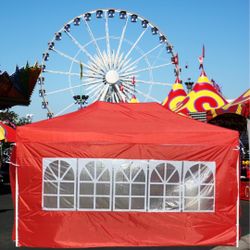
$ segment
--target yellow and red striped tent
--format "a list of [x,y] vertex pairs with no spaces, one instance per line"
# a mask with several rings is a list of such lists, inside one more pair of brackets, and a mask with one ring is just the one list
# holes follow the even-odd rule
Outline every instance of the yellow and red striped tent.
[[180,103],[184,100],[187,95],[179,78],[177,77],[174,84],[173,85],[171,90],[166,98],[163,102],[162,105],[166,108],[172,111],[175,111],[178,107]]
[[207,76],[203,68],[200,76],[197,81],[192,90],[178,106],[175,112],[182,114],[186,114],[187,115],[192,112],[204,112],[212,109],[219,108],[223,106],[227,103],[226,99],[219,93],[210,81]]

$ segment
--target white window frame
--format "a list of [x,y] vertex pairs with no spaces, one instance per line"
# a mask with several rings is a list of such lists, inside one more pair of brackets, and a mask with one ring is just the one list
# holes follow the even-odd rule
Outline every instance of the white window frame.
[[[139,212],[188,212],[196,213],[203,212],[215,212],[216,200],[216,166],[215,162],[201,161],[173,161],[163,160],[119,159],[95,158],[64,158],[57,157],[53,158],[42,158],[42,209],[48,211],[109,211],[128,212],[132,211]],[[198,195],[190,196],[185,195],[185,177],[190,168],[198,164],[198,176],[196,184],[198,187]],[[176,170],[166,179],[166,173],[163,181],[159,175],[161,182],[151,182],[151,176],[154,170],[159,164],[164,164],[164,168],[167,169],[167,164],[170,164],[174,166]],[[141,168],[132,180],[131,178],[132,168],[130,168],[130,179],[126,178],[126,181],[116,181],[116,175],[121,169],[123,164],[127,164],[129,163],[133,163]],[[95,166],[95,179],[91,179],[90,181],[80,179],[82,169],[89,162],[94,162]],[[59,165],[58,176],[55,180],[45,180],[45,172],[48,166],[57,160]],[[60,179],[60,165],[62,160],[68,163],[72,169],[74,174],[74,180],[63,180],[63,178],[67,172],[67,170]],[[109,173],[109,181],[98,181],[96,175],[96,162],[101,162],[105,168],[98,177],[100,177],[107,169]],[[205,165],[212,173],[214,179],[210,182],[201,182],[201,164]],[[60,208],[60,198],[63,196],[73,197],[74,201],[74,206],[71,208]],[[60,187],[61,183],[74,183],[74,194],[60,194]],[[94,191],[93,194],[80,194],[80,183],[92,183],[94,187]],[[80,197],[93,197],[93,208],[80,208]],[[128,198],[129,205],[128,209],[115,208],[115,203],[116,199],[121,197]],[[96,208],[96,199],[100,197],[109,197],[109,208]],[[163,198],[163,207],[159,209],[150,209],[150,198]],[[116,194],[116,184],[120,184],[129,184],[129,195]],[[166,195],[166,185],[179,185],[179,196]],[[47,182],[52,183],[56,183],[57,187],[57,193],[53,194],[45,194],[44,185]],[[132,200],[134,198],[144,198],[144,209],[139,209],[131,208]],[[163,185],[163,195],[155,196],[150,194],[151,185]],[[45,207],[44,200],[45,197],[56,197],[57,201],[57,207],[53,208]],[[99,195],[96,191],[97,184],[109,184],[109,194]],[[189,199],[197,199],[198,203],[198,209],[185,209],[185,199]],[[170,198],[178,199],[179,205],[178,209],[166,209],[165,204]],[[132,195],[132,185],[135,184],[144,185],[144,195]],[[213,209],[201,209],[201,199],[213,201]],[[209,187],[213,188],[213,193],[207,196],[204,195],[205,192],[201,193],[201,186]],[[143,170],[145,178],[145,182],[134,182],[135,179],[141,171]],[[179,176],[179,182],[169,182],[175,171],[177,171]]]
[[[181,175],[182,165],[182,161],[175,161],[157,160],[150,160],[149,163],[149,170],[148,181],[149,179],[148,186],[148,198],[147,196],[148,202],[148,211],[153,212],[181,212],[181,201],[182,203],[181,196],[182,177]],[[166,180],[166,176],[165,174],[163,182],[158,182],[160,183],[155,182],[151,182],[151,176],[153,172],[159,164],[164,164],[164,167],[167,168],[166,164],[168,164],[168,163],[174,166],[176,170],[174,171],[170,177]],[[178,198],[179,205],[179,209],[173,210],[167,210],[165,207],[165,201],[169,198]],[[171,197],[166,195],[166,185],[167,185],[170,184],[179,185],[179,196],[171,196]],[[163,208],[161,209],[150,209],[150,199],[153,198],[162,198],[163,200]],[[159,185],[163,186],[163,195],[161,196],[156,196],[150,195],[151,193],[151,185]],[[179,182],[173,183],[169,183],[169,181],[174,173],[177,171],[179,176]],[[160,175],[159,178],[161,179]]]
[[[76,181],[77,159],[73,158],[43,158],[43,162],[42,164],[43,168],[42,183],[42,209],[45,210],[54,211],[52,210],[59,211],[57,210],[64,211],[72,211],[76,210]],[[53,181],[45,180],[45,172],[51,163],[56,162],[54,161],[58,161],[59,166],[58,164],[59,169],[58,170],[58,174],[59,178]],[[72,169],[74,173],[74,181],[71,181],[63,180],[63,178],[66,174],[68,171],[68,169],[60,179],[60,174],[61,161],[64,161],[68,163]],[[74,193],[73,195],[69,194],[60,194],[60,184],[63,183],[74,183]],[[60,208],[60,197],[63,197],[61,196],[69,197],[73,197],[74,201],[74,206],[71,208]],[[50,183],[51,182],[56,182],[57,184],[57,194],[45,194],[44,191],[44,183],[46,183],[46,182]],[[44,197],[56,197],[57,199],[57,208],[53,208],[45,207],[44,201]]]
[[[216,166],[215,162],[195,161],[184,161],[183,176],[183,186],[182,205],[182,211],[185,212],[198,212],[196,213],[205,212],[215,212],[215,206],[216,202],[215,198],[216,190],[216,173],[215,175]],[[198,191],[198,195],[196,196],[198,201],[198,208],[197,210],[185,209],[185,198],[194,198],[194,196],[185,196],[185,177],[187,173],[192,166],[196,165],[199,164],[198,181],[197,179]],[[213,176],[213,182],[208,184],[201,183],[200,178],[200,167],[202,163],[204,165],[212,172]],[[214,192],[213,191],[213,196],[209,197],[201,197],[201,185],[213,186]],[[211,210],[200,209],[201,198],[202,199],[206,199],[213,200],[213,209]]]
[[[147,183],[148,183],[147,179],[148,173],[147,175],[148,164],[148,160],[141,160],[135,159],[137,160],[129,159],[125,159],[121,160],[113,160],[113,207],[113,211],[118,211],[120,212],[125,211],[123,212],[134,211],[143,212],[147,211]],[[129,180],[125,182],[117,181],[116,178],[116,174],[121,171],[121,166],[125,163],[135,163],[139,165],[140,165],[141,169],[136,175],[133,179],[135,179],[141,171],[141,170],[144,172],[145,180],[144,182],[136,182],[131,179],[131,168],[130,171],[130,178]],[[116,195],[116,184],[128,184],[129,186],[129,194],[127,195]],[[129,200],[129,208],[127,209],[120,209],[115,207],[116,203],[116,198],[128,198]],[[144,209],[137,209],[131,208],[132,200],[134,198],[144,198]],[[132,185],[135,184],[144,185],[144,196],[140,195],[132,195]]]
[[[100,158],[88,158],[84,159],[79,159],[78,162],[78,180],[77,205],[77,210],[82,211],[111,211],[112,209],[112,188],[113,190],[112,183],[113,183],[112,178],[112,165],[111,160],[104,159]],[[87,164],[91,162],[94,162],[95,166],[95,179],[92,181],[86,181],[80,180],[81,172],[84,169],[88,171],[85,166]],[[110,181],[98,181],[96,178],[96,162],[100,161],[105,167],[104,171],[101,173],[104,173],[107,169],[109,173],[110,177]],[[84,195],[80,194],[80,184],[82,184],[83,183],[93,183],[94,187],[94,191],[93,195]],[[96,188],[97,184],[109,184],[110,186],[110,190],[109,195],[100,195],[96,194]],[[80,198],[83,197],[89,197],[93,198],[93,208],[81,208],[80,205]],[[109,208],[96,208],[96,198],[97,198],[100,197],[109,198]],[[89,175],[91,175],[90,172]]]

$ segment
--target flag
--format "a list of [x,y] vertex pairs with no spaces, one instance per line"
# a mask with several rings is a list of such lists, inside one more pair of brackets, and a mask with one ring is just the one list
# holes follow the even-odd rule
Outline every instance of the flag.
[[199,64],[200,64],[199,68],[203,67],[203,64],[205,56],[205,49],[204,44],[202,50],[202,54],[203,55],[199,56],[198,61],[199,59]]
[[121,89],[119,90],[123,92],[124,90],[124,86],[122,84],[118,87]]
[[135,82],[135,77],[133,75],[131,83],[134,85],[135,85],[136,81]]
[[80,61],[80,79],[84,78],[83,77],[83,65]]
[[179,64],[178,53],[176,55],[172,57],[172,62],[173,64],[178,65]]

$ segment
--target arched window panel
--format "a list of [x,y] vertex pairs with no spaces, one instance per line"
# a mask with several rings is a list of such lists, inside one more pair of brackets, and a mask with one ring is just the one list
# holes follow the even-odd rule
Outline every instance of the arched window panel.
[[59,161],[57,160],[51,161],[47,159],[44,159],[43,163],[43,167],[47,167],[45,168],[44,169],[44,174],[43,176],[44,180],[52,180],[57,181],[58,177],[58,167]]
[[209,167],[212,165],[209,163],[201,163],[200,166],[200,182],[204,184],[213,184],[215,180],[215,168],[211,167],[213,168]]
[[215,162],[189,162],[185,161],[183,171],[183,203],[182,201],[183,207],[183,211],[188,212],[213,212],[215,208]]
[[75,210],[100,211],[135,211],[142,212],[146,211],[153,212],[211,212],[215,211],[215,162],[200,162],[178,161],[154,160],[112,159],[85,159],[63,158],[43,158],[43,165],[42,206],[44,210]]
[[43,158],[43,183],[42,202],[42,206],[44,210],[76,210],[76,171],[77,165],[76,159],[62,158]]
[[146,211],[146,206],[147,202],[146,198],[147,192],[147,173],[148,161],[140,160],[113,160],[114,174],[114,183],[113,206],[113,210],[120,211]]
[[112,207],[111,205],[112,199],[112,167],[111,160],[103,159],[79,159],[78,174],[78,210],[93,210],[110,211]]
[[180,161],[161,161],[149,160],[149,174],[148,197],[148,211],[163,212],[168,211],[177,212],[181,210],[181,182],[182,182],[181,178],[182,162]]

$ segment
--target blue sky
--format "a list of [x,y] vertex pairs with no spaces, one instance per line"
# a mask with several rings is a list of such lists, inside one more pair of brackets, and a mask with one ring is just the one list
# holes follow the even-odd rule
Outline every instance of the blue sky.
[[[236,98],[246,90],[249,86],[249,0],[156,0],[152,1],[138,0],[47,0],[40,1],[28,0],[9,0],[0,2],[1,10],[0,21],[1,25],[0,52],[0,70],[13,73],[16,65],[23,66],[28,60],[30,64],[42,61],[42,54],[47,48],[47,44],[52,38],[55,32],[59,30],[66,22],[79,15],[95,9],[106,8],[124,9],[131,12],[135,12],[157,25],[168,38],[175,50],[179,55],[180,64],[183,69],[182,78],[184,82],[189,76],[195,82],[200,74],[198,67],[198,57],[201,53],[202,44],[205,44],[205,69],[209,79],[213,78],[222,88],[224,96],[229,99]],[[20,115],[24,116],[28,113],[34,114],[34,121],[47,118],[40,106],[41,102],[36,88],[32,96],[32,103],[30,107],[17,107],[13,109]],[[189,65],[188,70],[184,67],[186,63]]]

